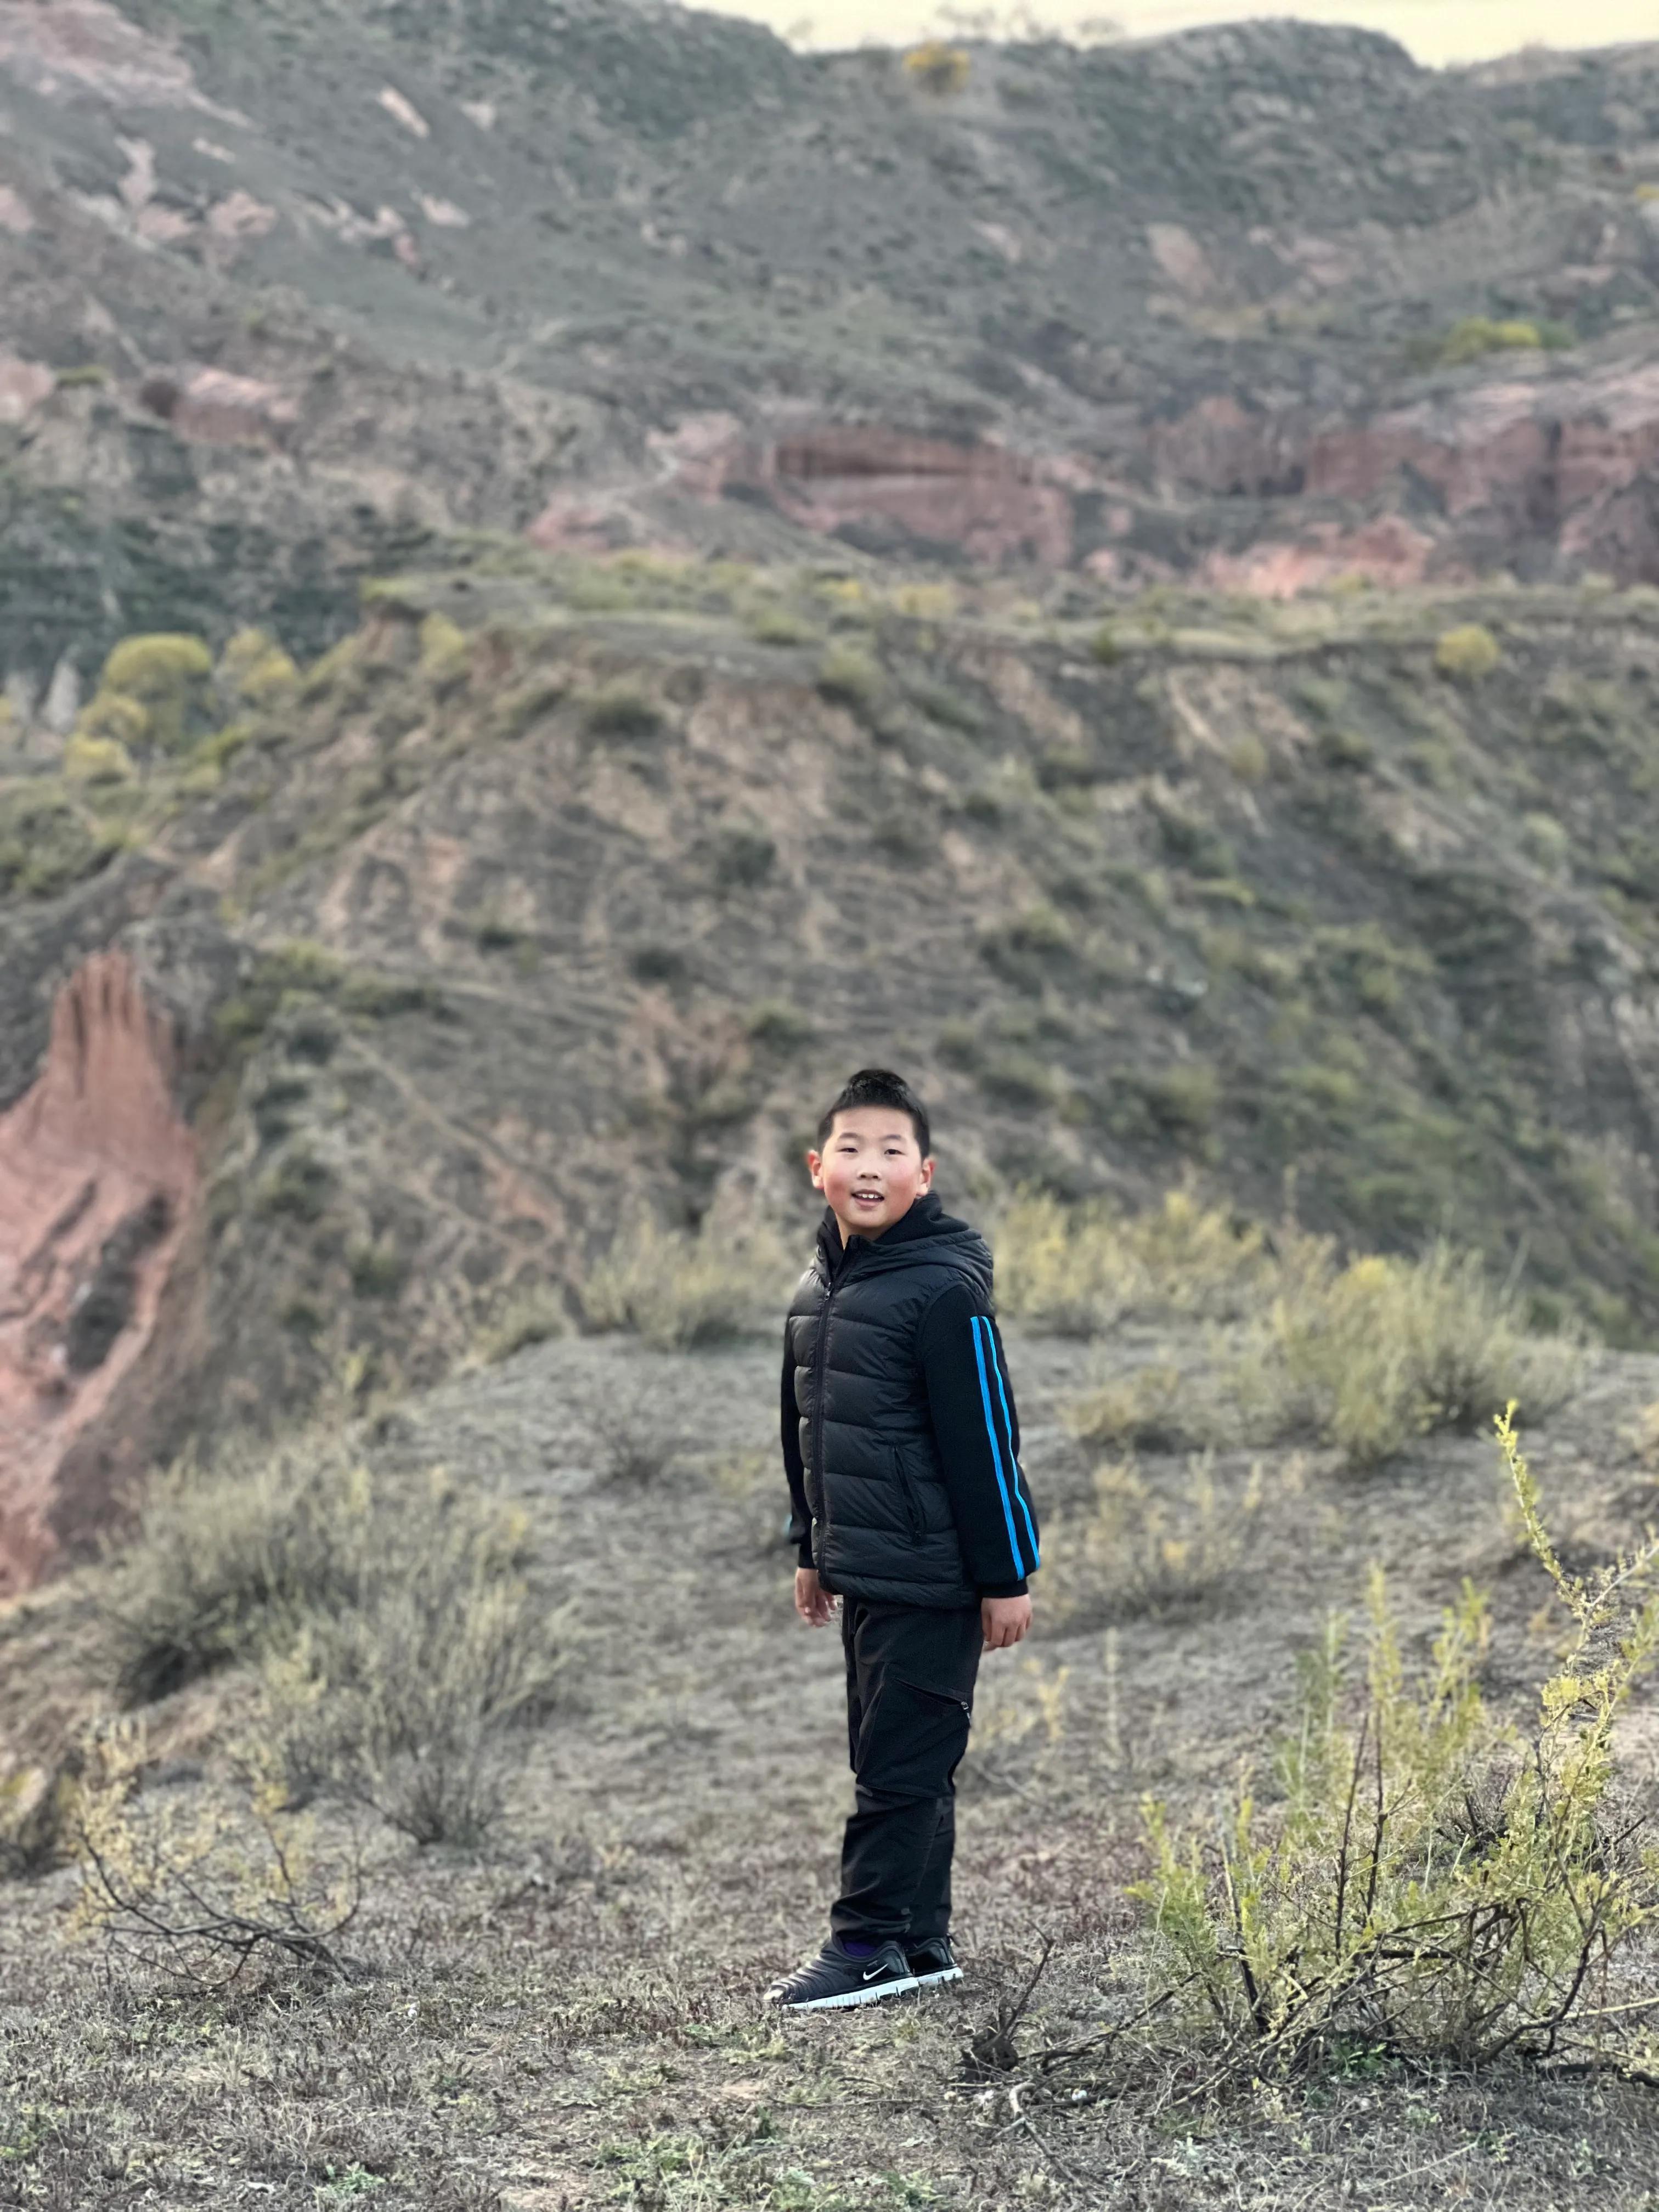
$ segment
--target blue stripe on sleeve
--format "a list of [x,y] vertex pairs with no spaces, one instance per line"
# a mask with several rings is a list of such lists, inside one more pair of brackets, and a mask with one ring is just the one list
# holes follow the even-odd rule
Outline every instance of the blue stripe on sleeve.
[[1023,1565],[1002,1466],[1002,1457],[995,1431],[979,1317],[970,1317],[976,1357],[983,1409],[992,1451],[993,1462],[1016,1575],[1024,1576],[1026,1571]]
[[993,1368],[996,1376],[1006,1433],[1009,1442],[1010,1462],[1014,1470],[1014,1494],[1019,1504],[1031,1546],[1033,1572],[1040,1564],[1037,1545],[1028,1504],[1024,1492],[1020,1472],[1013,1450],[1012,1425],[1000,1362],[997,1358],[995,1334],[987,1323],[987,1334],[991,1342]]

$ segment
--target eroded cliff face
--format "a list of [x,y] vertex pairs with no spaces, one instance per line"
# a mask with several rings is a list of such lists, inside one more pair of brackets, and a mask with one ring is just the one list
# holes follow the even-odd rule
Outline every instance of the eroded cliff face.
[[[64,1545],[96,1533],[124,1478],[139,1471],[157,1413],[157,1367],[172,1370],[189,1335],[178,1272],[191,1238],[200,1186],[196,1141],[173,1103],[173,1051],[169,1024],[150,1006],[131,959],[116,951],[90,957],[58,994],[46,1062],[35,1084],[0,1121],[0,1594],[37,1581]],[[170,1308],[166,1344],[157,1344],[164,1307]]]

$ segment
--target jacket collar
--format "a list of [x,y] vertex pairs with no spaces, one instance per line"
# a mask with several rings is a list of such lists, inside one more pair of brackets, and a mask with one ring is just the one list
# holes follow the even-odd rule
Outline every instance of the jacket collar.
[[817,1248],[826,1277],[831,1279],[854,1253],[861,1259],[878,1254],[885,1255],[901,1247],[920,1240],[959,1231],[965,1225],[945,1215],[940,1198],[931,1191],[919,1198],[904,1214],[876,1239],[854,1238],[849,1247],[844,1249],[839,1224],[832,1210],[826,1206],[818,1231]]

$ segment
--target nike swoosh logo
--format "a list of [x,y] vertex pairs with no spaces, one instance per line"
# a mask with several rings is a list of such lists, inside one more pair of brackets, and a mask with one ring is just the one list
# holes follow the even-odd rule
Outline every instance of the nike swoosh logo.
[[884,1972],[887,1971],[884,1963],[879,1963],[864,1970],[862,1978],[867,1982]]

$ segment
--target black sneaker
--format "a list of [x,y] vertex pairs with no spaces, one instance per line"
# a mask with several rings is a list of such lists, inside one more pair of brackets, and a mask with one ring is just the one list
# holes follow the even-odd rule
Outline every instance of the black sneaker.
[[932,1986],[963,1978],[962,1971],[955,1961],[949,1939],[942,1936],[915,1945],[905,1945],[908,1970],[920,1987]]
[[890,1940],[867,1958],[850,1956],[832,1937],[817,1959],[774,1984],[766,1993],[766,2002],[794,2010],[860,2006],[916,1989],[917,1984],[899,1943]]

